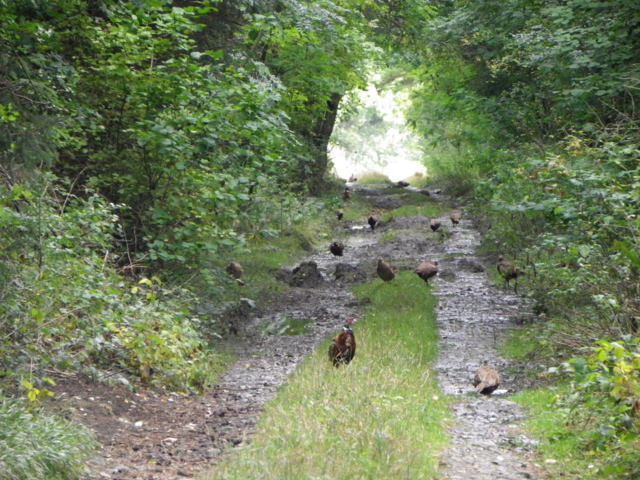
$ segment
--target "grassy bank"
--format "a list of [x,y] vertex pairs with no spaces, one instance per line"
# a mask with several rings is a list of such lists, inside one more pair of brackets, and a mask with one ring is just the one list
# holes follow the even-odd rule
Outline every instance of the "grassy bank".
[[436,302],[423,283],[409,272],[403,272],[391,284],[383,284],[380,280],[356,288],[356,295],[371,301],[366,313],[354,327],[359,349],[354,360],[347,368],[334,369],[326,357],[327,342],[306,359],[279,394],[267,407],[250,444],[234,452],[205,478],[211,479],[287,479],[316,478],[337,479],[388,478],[427,479],[435,477],[438,454],[445,441],[443,427],[446,416],[446,403],[439,395],[430,366],[436,355],[436,333],[433,309]]

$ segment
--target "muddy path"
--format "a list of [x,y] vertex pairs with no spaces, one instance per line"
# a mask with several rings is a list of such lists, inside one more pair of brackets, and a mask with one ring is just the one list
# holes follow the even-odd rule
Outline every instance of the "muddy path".
[[[346,316],[360,316],[362,308],[351,295],[350,286],[355,282],[374,279],[377,258],[388,259],[398,269],[413,269],[422,260],[439,260],[440,272],[434,283],[434,292],[439,298],[438,323],[441,339],[440,355],[436,365],[443,392],[455,397],[451,447],[442,456],[443,479],[509,479],[537,478],[532,465],[526,458],[530,443],[517,426],[523,415],[516,405],[504,398],[504,394],[516,390],[516,380],[506,372],[507,363],[496,351],[497,343],[513,325],[513,319],[522,313],[520,299],[488,284],[485,261],[474,254],[480,236],[466,217],[458,226],[452,228],[446,214],[441,221],[451,234],[444,240],[429,230],[429,218],[421,216],[395,218],[371,232],[365,219],[341,222],[332,240],[342,240],[346,245],[344,256],[335,258],[326,248],[310,256],[302,269],[285,268],[277,275],[292,287],[269,308],[251,311],[237,326],[238,334],[229,338],[220,347],[229,350],[237,359],[223,375],[214,389],[201,396],[191,396],[144,391],[133,392],[126,388],[93,383],[71,376],[58,378],[56,401],[62,411],[93,429],[102,449],[92,462],[90,479],[121,480],[170,480],[195,477],[220,459],[234,447],[248,441],[265,403],[270,400],[303,358],[325,339],[339,330]],[[355,194],[365,197],[377,213],[402,206],[413,193],[385,186],[367,187],[354,186]],[[489,397],[482,397],[472,392],[471,381],[475,370],[485,360],[502,370],[504,388]],[[295,335],[281,334],[291,324],[304,324],[303,333]]]

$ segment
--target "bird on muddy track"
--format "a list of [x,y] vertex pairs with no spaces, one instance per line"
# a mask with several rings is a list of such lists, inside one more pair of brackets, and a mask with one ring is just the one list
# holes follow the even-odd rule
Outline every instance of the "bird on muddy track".
[[332,254],[336,256],[343,256],[344,246],[343,242],[337,241],[333,241],[330,245],[329,249]]
[[458,225],[461,219],[461,215],[459,212],[455,212],[450,215],[450,218],[453,225]]
[[378,223],[378,218],[372,215],[370,216],[369,216],[367,221],[372,231],[373,231]]
[[387,282],[393,280],[395,277],[395,273],[393,269],[390,264],[381,259],[378,259],[377,268],[377,274],[383,281]]
[[338,220],[342,220],[344,214],[343,210],[339,209],[335,211],[335,212],[337,219]]
[[484,366],[480,367],[474,376],[473,385],[478,393],[488,395],[495,391],[500,384],[500,374],[493,368],[484,364]]
[[328,354],[329,359],[333,364],[336,367],[350,363],[355,354],[356,348],[356,342],[354,334],[351,327],[358,319],[349,316],[346,321],[341,332],[333,338],[332,343],[329,345]]
[[506,261],[500,256],[496,265],[497,272],[504,278],[506,287],[508,287],[510,280],[515,280],[514,291],[517,295],[517,278],[525,274],[525,272],[519,268],[516,267],[512,262]]
[[441,222],[437,219],[436,220],[435,218],[430,220],[430,227],[433,232],[437,231],[440,227],[441,226]]
[[428,283],[428,280],[434,276],[438,273],[438,262],[425,261],[420,264],[414,271],[421,279]]

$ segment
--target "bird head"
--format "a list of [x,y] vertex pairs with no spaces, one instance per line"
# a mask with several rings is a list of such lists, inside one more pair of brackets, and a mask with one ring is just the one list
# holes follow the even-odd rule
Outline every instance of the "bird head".
[[357,319],[353,317],[348,317],[346,320],[346,325],[350,327],[353,323],[357,322]]

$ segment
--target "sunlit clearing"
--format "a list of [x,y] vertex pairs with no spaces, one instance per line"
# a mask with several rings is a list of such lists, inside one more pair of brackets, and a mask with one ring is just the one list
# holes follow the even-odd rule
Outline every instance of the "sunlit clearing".
[[359,104],[356,110],[352,112],[342,111],[333,135],[329,153],[335,174],[339,177],[347,179],[367,171],[378,171],[394,182],[411,176],[417,173],[426,174],[425,167],[420,161],[421,155],[417,139],[406,125],[402,112],[404,104],[408,103],[408,95],[404,92],[395,92],[390,89],[379,91],[372,82],[365,91],[358,92],[356,96]]

